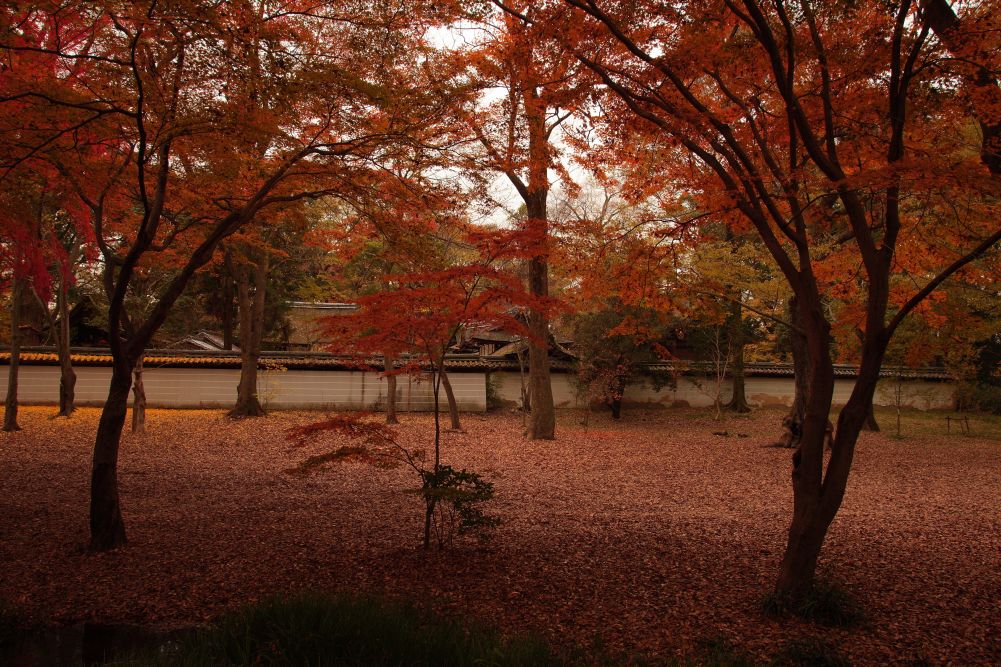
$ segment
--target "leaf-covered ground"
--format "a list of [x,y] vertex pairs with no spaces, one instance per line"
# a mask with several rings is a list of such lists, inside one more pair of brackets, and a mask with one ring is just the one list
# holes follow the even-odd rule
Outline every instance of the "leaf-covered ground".
[[[90,448],[99,412],[81,409],[71,420],[51,419],[53,408],[22,408],[22,433],[0,435],[0,596],[36,623],[71,623],[85,620],[172,625],[198,623],[268,594],[302,590],[364,590],[412,600],[517,632],[538,631],[562,642],[589,644],[598,637],[608,650],[659,656],[689,653],[704,639],[724,637],[760,658],[774,655],[790,640],[816,636],[840,646],[857,665],[925,660],[933,664],[997,664],[1001,656],[1001,442],[988,437],[945,436],[944,418],[924,422],[923,432],[899,440],[879,433],[862,435],[846,500],[825,547],[820,570],[859,596],[870,619],[861,629],[831,629],[805,622],[769,620],[759,610],[777,569],[791,506],[788,451],[771,448],[780,415],[772,410],[720,423],[692,410],[627,414],[620,424],[595,416],[586,430],[572,413],[563,414],[557,442],[526,442],[518,415],[464,415],[464,433],[445,433],[445,461],[486,474],[497,486],[492,511],[504,519],[490,543],[464,542],[441,554],[419,551],[420,500],[402,492],[414,486],[413,471],[340,462],[302,479],[285,472],[309,456],[332,448],[329,441],[297,449],[288,442],[288,428],[321,418],[317,413],[278,413],[256,420],[231,421],[218,411],[149,411],[147,436],[125,436],[120,461],[120,484],[130,544],[109,554],[86,552]],[[430,416],[405,415],[400,433],[416,447],[429,443]]]

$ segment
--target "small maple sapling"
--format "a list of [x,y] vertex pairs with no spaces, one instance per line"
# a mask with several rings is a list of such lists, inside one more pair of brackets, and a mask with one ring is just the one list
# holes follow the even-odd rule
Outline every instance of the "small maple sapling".
[[409,491],[421,497],[425,507],[423,548],[430,548],[433,540],[440,549],[451,544],[455,536],[474,533],[485,537],[485,530],[496,527],[501,522],[498,518],[485,513],[480,506],[493,498],[493,484],[476,473],[437,462],[431,465],[423,449],[411,449],[401,442],[395,430],[388,425],[369,420],[365,414],[331,416],[325,420],[293,429],[291,435],[301,447],[323,434],[331,434],[334,438],[347,440],[350,444],[342,445],[330,451],[310,456],[287,473],[304,476],[330,462],[359,461],[381,466],[405,465],[414,471],[420,480],[421,487]]

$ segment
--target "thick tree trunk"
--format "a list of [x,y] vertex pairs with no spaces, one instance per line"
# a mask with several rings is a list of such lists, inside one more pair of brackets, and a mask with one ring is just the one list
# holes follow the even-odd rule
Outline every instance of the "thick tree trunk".
[[800,599],[812,586],[818,557],[828,528],[840,503],[839,497],[834,505],[834,512],[829,512],[833,500],[823,494],[824,464],[824,446],[828,431],[829,414],[833,395],[834,380],[833,365],[829,350],[829,327],[823,315],[819,296],[814,289],[804,288],[794,304],[798,317],[794,322],[805,332],[808,382],[804,396],[801,433],[793,459],[792,477],[794,501],[793,517],[789,528],[787,545],[776,586],[776,593],[783,598]]
[[21,336],[20,327],[20,319],[21,305],[24,287],[24,280],[16,277],[13,281],[11,300],[11,339],[10,360],[8,372],[8,381],[5,408],[3,431],[8,432],[21,430],[17,421],[18,411],[18,380]]
[[752,410],[747,402],[746,395],[744,356],[747,341],[744,333],[742,307],[738,300],[733,300],[730,305],[728,333],[730,350],[733,356],[732,370],[731,374],[733,387],[732,397],[725,407],[738,413],[747,413]]
[[[264,316],[267,268],[267,256],[266,254],[253,265],[252,270],[242,269],[237,282],[238,301],[240,317],[241,374],[238,386],[237,402],[229,414],[233,417],[263,416],[265,412],[259,400],[258,387],[258,372]],[[251,279],[253,283],[253,295],[251,291]]]
[[451,429],[456,430],[461,430],[460,416],[455,397],[448,375],[442,370],[440,373],[441,384],[445,391],[448,403],[451,425]]
[[[866,335],[863,345],[859,373],[850,398],[840,413],[832,443],[829,419],[834,387],[833,363],[830,354],[830,328],[823,314],[822,304],[814,283],[805,281],[797,298],[798,322],[807,340],[808,376],[809,381],[804,403],[803,429],[799,445],[793,457],[794,510],[787,545],[776,584],[776,595],[794,600],[800,600],[812,587],[818,560],[825,536],[843,501],[857,440],[871,406],[889,336],[883,324],[888,298],[888,267],[874,264],[870,274]],[[825,467],[825,446],[830,443],[830,458]]]
[[[546,107],[539,95],[539,90],[529,75],[522,93],[528,138],[528,182],[522,193],[526,206],[528,230],[533,234],[537,249],[528,266],[528,285],[530,294],[544,301],[549,296],[548,251],[549,236],[547,203],[549,188],[548,171],[550,159],[549,135],[546,125]],[[529,415],[528,434],[529,439],[555,439],[555,411],[550,377],[549,356],[549,328],[546,313],[538,308],[531,308],[528,315],[529,343],[529,387],[531,410]]]
[[145,434],[146,394],[145,394],[143,380],[143,357],[140,356],[133,369],[132,391],[133,393],[132,416],[131,429],[133,433],[140,434]]
[[59,416],[70,417],[74,410],[76,375],[72,365],[70,346],[69,298],[67,281],[64,276],[60,281],[57,305],[58,326],[57,347],[60,369],[59,410]]
[[386,424],[398,424],[399,422],[397,415],[397,377],[395,373],[395,357],[390,355],[384,355],[384,372],[386,373],[387,387],[387,396],[386,419]]
[[117,463],[120,440],[127,413],[128,394],[132,383],[132,364],[120,353],[113,353],[115,357],[108,398],[105,403],[99,423],[95,442],[91,481],[90,527],[91,535],[90,549],[97,551],[103,551],[122,545],[127,541],[121,512],[117,481]]
[[[548,321],[545,313],[532,308],[528,314],[528,326],[529,332],[528,347],[529,353],[528,390],[531,408],[529,415],[528,434],[529,439],[555,439],[555,411],[551,385],[549,359],[549,332]],[[548,264],[545,256],[538,256],[529,260],[528,273],[529,292],[534,296],[548,298]],[[541,193],[541,203],[536,202],[528,206],[529,218],[539,224],[546,225],[545,193]]]

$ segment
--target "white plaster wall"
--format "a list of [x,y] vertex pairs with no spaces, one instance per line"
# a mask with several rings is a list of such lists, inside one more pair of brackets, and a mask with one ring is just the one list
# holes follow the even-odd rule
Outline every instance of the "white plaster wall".
[[[662,387],[658,392],[646,377],[627,386],[624,393],[624,403],[672,406],[710,407],[715,393],[715,384],[711,379],[680,376],[675,387]],[[952,407],[954,387],[953,383],[918,380],[906,380],[901,383],[901,405],[924,410],[933,409],[948,409]],[[780,377],[747,377],[745,389],[748,401],[753,407],[788,406],[792,404],[794,388],[792,378]],[[498,399],[515,405],[520,403],[520,381],[518,372],[491,372],[491,384]],[[554,374],[551,379],[556,407],[572,407],[578,405],[573,374]],[[895,406],[897,381],[888,378],[880,381],[874,401],[879,406]],[[833,402],[838,406],[847,402],[854,385],[853,378],[838,378],[835,382]],[[724,380],[721,390],[722,401],[729,400],[732,390],[730,380]]]
[[[259,371],[259,398],[268,408],[383,409],[387,398],[386,379],[373,371]],[[230,407],[235,402],[239,369],[146,368],[143,377],[148,405],[154,407],[192,408],[203,407]],[[19,370],[19,399],[24,403],[55,403],[58,399],[59,369],[54,366],[22,365]],[[79,405],[103,405],[110,384],[111,369],[106,367],[77,367],[76,400]],[[452,373],[448,375],[461,411],[485,411],[485,376],[481,373]],[[397,383],[398,409],[406,411],[429,411],[433,404],[432,383],[401,374]],[[0,366],[0,401],[5,398],[9,366]],[[447,399],[443,389],[439,397],[439,405],[447,408]]]

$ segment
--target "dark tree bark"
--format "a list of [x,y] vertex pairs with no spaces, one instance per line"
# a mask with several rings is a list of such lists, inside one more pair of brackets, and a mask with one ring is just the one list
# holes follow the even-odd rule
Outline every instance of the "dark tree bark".
[[91,534],[90,546],[92,550],[102,551],[114,548],[126,543],[126,533],[121,511],[117,480],[117,461],[121,434],[126,416],[129,391],[132,385],[132,364],[125,355],[113,360],[113,369],[109,392],[99,423],[95,443],[91,480],[90,530]]
[[[538,244],[538,251],[528,262],[528,285],[530,294],[544,301],[549,295],[548,253],[549,233],[547,202],[549,190],[548,171],[550,160],[549,134],[552,128],[547,128],[545,103],[539,98],[539,90],[532,84],[526,86],[522,96],[528,133],[529,171],[528,183],[520,188],[526,208],[528,226]],[[551,384],[549,360],[549,328],[547,316],[542,309],[531,308],[528,315],[529,343],[529,391],[532,410],[529,415],[528,434],[529,439],[555,439],[555,410]]]
[[523,352],[520,348],[516,353],[519,367],[519,372],[520,386],[522,405],[522,412],[524,416],[531,411],[531,399],[526,378],[525,365],[524,363]]
[[[544,313],[531,308],[528,315],[528,327],[529,331],[528,346],[529,355],[528,388],[531,409],[529,414],[528,435],[529,439],[555,439],[555,411],[551,383],[549,361],[549,330],[548,321]],[[548,264],[545,256],[538,256],[529,260],[528,273],[529,292],[534,296],[548,298]],[[528,213],[530,219],[534,224],[546,226],[546,191],[529,198]]]
[[[63,267],[56,266],[56,305],[55,312],[50,311],[49,306],[33,287],[32,290],[35,300],[48,320],[48,329],[57,351],[57,356],[60,369],[60,380],[58,400],[59,410],[57,416],[70,417],[74,409],[76,375],[72,365],[70,346],[69,295],[69,280],[63,271]],[[69,252],[70,264],[73,264],[80,250],[78,246]]]
[[735,299],[730,302],[730,310],[728,318],[728,327],[729,345],[733,358],[731,375],[733,387],[732,397],[725,407],[737,413],[747,413],[751,411],[746,399],[746,392],[744,358],[745,348],[747,343],[743,324],[743,311],[739,299]]
[[251,267],[242,267],[238,270],[237,287],[240,321],[241,371],[237,392],[237,402],[229,414],[232,417],[257,417],[265,414],[258,395],[258,372],[264,323],[264,313],[268,264],[268,256],[263,252],[261,257],[256,260]]
[[71,416],[75,409],[75,393],[76,375],[72,364],[71,353],[68,281],[63,276],[59,282],[59,290],[57,298],[58,334],[56,338],[60,369],[59,415],[67,417]]
[[231,251],[226,249],[221,279],[223,304],[222,311],[223,343],[223,348],[226,350],[233,350],[233,311],[234,289],[233,271],[231,257]]
[[9,432],[22,430],[17,422],[18,410],[18,379],[20,355],[20,344],[21,340],[20,321],[21,304],[23,300],[24,280],[15,276],[13,281],[11,299],[11,338],[10,361],[8,371],[8,379],[4,418],[3,431]]
[[871,400],[867,410],[865,421],[862,428],[866,431],[874,432],[878,432],[881,430],[874,414],[874,407]]
[[143,378],[143,357],[140,357],[133,368],[133,376],[132,387],[133,397],[131,429],[133,433],[144,434],[145,430],[146,397],[144,389]]
[[441,368],[440,375],[441,384],[445,391],[449,409],[451,428],[453,430],[461,430],[460,416],[455,397],[450,381],[447,374],[443,369],[444,363]]
[[791,356],[793,360],[794,384],[794,396],[790,411],[783,420],[783,433],[776,445],[781,447],[794,448],[799,446],[806,406],[806,397],[810,386],[809,377],[810,370],[807,345],[805,336],[800,325],[800,316],[795,297],[791,297],[788,303],[788,318],[792,325],[789,329]]
[[612,382],[611,391],[609,398],[609,404],[611,411],[611,415],[614,420],[619,420],[621,417],[621,412],[624,393],[626,385],[626,376],[617,373]]
[[384,372],[386,373],[387,387],[387,396],[386,419],[386,424],[398,424],[399,422],[397,415],[397,377],[395,371],[395,357],[391,355],[384,355]]

